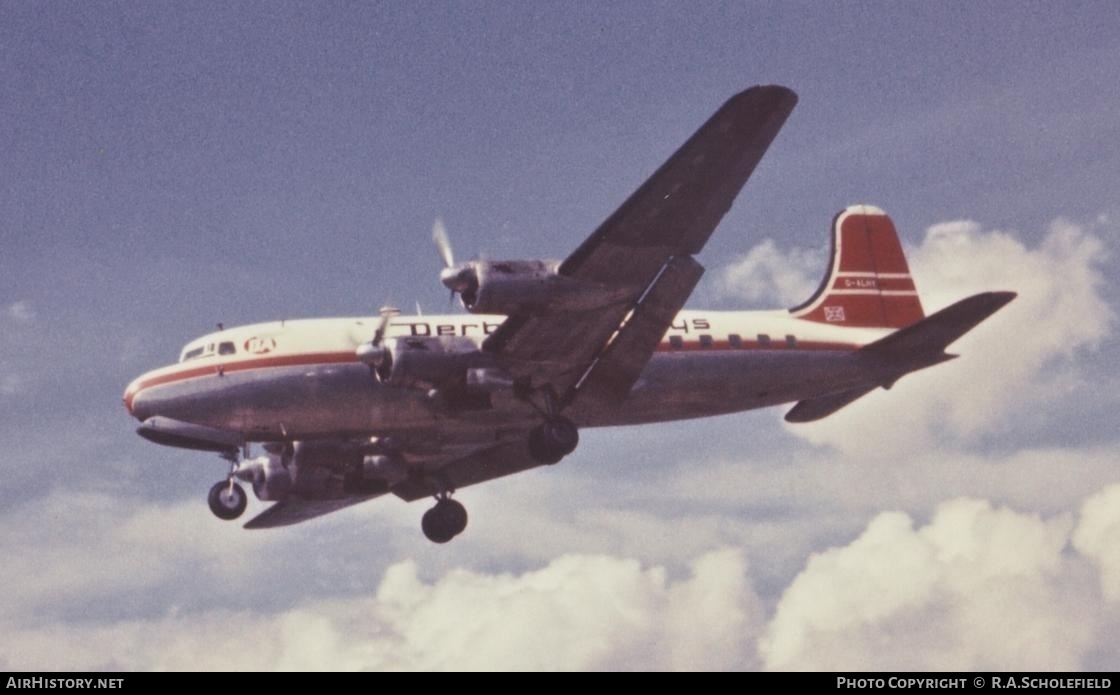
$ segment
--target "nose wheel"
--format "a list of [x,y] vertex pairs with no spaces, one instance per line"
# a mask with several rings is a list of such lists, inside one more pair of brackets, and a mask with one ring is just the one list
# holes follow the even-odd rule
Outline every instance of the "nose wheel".
[[214,515],[223,520],[232,520],[238,518],[245,511],[247,504],[247,497],[242,487],[231,479],[217,483],[210,489],[208,500],[210,509]]
[[437,503],[423,515],[421,525],[424,535],[432,542],[441,544],[446,543],[465,530],[468,520],[467,512],[464,506],[459,502],[444,496],[437,499]]

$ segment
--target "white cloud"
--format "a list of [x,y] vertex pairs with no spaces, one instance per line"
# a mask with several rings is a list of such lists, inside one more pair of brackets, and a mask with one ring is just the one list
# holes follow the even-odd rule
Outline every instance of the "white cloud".
[[9,304],[5,307],[4,312],[7,317],[18,322],[25,323],[34,319],[36,315],[29,302],[20,300]]
[[[994,506],[983,500],[959,499],[942,504],[928,525],[916,529],[908,515],[890,511],[876,517],[861,536],[848,545],[815,554],[785,592],[759,646],[768,668],[789,669],[1076,670],[1091,667],[1120,625],[1116,607],[1106,605],[1096,587],[1089,558],[1069,551],[1073,519],[1067,514],[1047,519]],[[1085,512],[1073,538],[1096,534],[1089,530],[1120,523],[1116,489],[1104,492],[1114,504]]]
[[1083,506],[1081,512],[1081,522],[1073,538],[1074,547],[1084,555],[1092,559],[1100,568],[1101,591],[1109,601],[1120,603],[1120,485],[1111,485],[1088,499]]
[[827,255],[824,249],[808,249],[794,248],[786,250],[779,249],[773,240],[766,239],[734,262],[718,270],[716,277],[716,290],[720,295],[743,298],[752,303],[767,303],[766,308],[790,307],[807,300],[813,293],[826,270]]
[[239,587],[255,576],[253,553],[267,552],[270,547],[285,540],[282,536],[234,533],[206,513],[202,502],[171,505],[142,505],[140,499],[116,498],[103,494],[58,492],[6,511],[2,521],[4,533],[0,541],[0,553],[8,559],[0,565],[0,584],[6,588],[0,595],[0,617],[12,621],[23,620],[72,603],[87,604],[123,593],[159,587],[170,591],[194,581],[215,582]]
[[620,556],[567,554],[522,574],[452,569],[426,580],[416,561],[403,561],[388,567],[374,593],[328,599],[306,598],[272,613],[247,610],[170,611],[148,618],[46,623],[41,619],[10,625],[0,634],[0,666],[17,669],[378,669],[730,669],[735,668],[1032,670],[1116,667],[1114,636],[1120,628],[1120,603],[1114,575],[1102,561],[1115,562],[1120,520],[1120,484],[1089,497],[1077,518],[1068,512],[1046,517],[995,506],[984,500],[960,498],[941,504],[928,524],[918,526],[906,513],[879,513],[853,541],[813,555],[787,588],[769,618],[755,591],[742,550],[724,549],[700,555],[682,576]]
[[722,669],[743,665],[758,631],[761,612],[747,581],[742,553],[728,550],[699,557],[689,577],[673,582],[662,567],[644,568],[636,561],[600,556],[566,556],[525,574],[484,574],[457,569],[430,583],[422,580],[413,561],[391,566],[374,597],[312,602],[271,616],[221,611],[92,626],[72,625],[9,630],[0,636],[0,664],[21,669],[93,668],[194,670],[199,669],[376,669],[380,670],[669,668],[686,669]]

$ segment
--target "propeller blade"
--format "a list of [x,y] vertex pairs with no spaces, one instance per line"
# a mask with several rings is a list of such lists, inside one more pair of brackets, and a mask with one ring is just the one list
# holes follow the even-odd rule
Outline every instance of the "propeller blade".
[[375,330],[372,342],[373,346],[379,346],[385,336],[391,317],[400,312],[394,307],[387,306],[382,308],[380,312],[381,318]]
[[441,217],[437,217],[433,225],[432,232],[432,237],[445,268],[449,268],[455,265],[453,253],[448,235],[444,224]]

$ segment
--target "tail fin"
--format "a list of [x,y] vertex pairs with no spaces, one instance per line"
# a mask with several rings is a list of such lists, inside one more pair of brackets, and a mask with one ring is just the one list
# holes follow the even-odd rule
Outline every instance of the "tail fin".
[[806,320],[852,327],[902,328],[923,319],[925,315],[892,221],[882,209],[867,205],[854,205],[843,210],[834,218],[831,266],[819,289],[806,303],[789,310],[793,316]]

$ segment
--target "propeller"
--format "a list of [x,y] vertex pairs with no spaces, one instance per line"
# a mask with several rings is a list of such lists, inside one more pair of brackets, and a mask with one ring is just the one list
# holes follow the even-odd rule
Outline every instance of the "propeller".
[[477,291],[478,285],[478,275],[473,263],[469,262],[456,264],[451,244],[442,218],[437,217],[432,227],[432,237],[444,266],[440,273],[440,281],[450,290],[452,298],[457,293],[467,299]]
[[381,380],[388,376],[388,371],[391,366],[392,354],[383,344],[389,325],[391,317],[399,314],[399,310],[391,306],[383,306],[380,311],[380,319],[376,327],[371,341],[360,345],[356,350],[356,354],[359,360],[368,365],[373,373]]
[[433,239],[440,257],[444,264],[445,268],[450,268],[455,265],[454,256],[448,235],[442,218],[437,217],[433,225],[432,231]]

